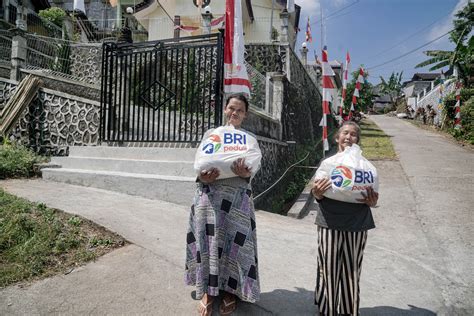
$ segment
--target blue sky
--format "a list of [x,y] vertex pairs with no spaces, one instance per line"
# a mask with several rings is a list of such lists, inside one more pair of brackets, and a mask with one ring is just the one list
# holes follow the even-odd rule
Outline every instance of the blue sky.
[[466,5],[469,0],[298,0],[294,2],[302,7],[300,26],[301,31],[298,36],[296,48],[298,52],[305,38],[306,22],[309,15],[312,31],[313,42],[308,44],[309,51],[308,60],[314,60],[314,50],[320,55],[321,39],[320,8],[323,12],[323,16],[329,17],[325,20],[325,43],[328,48],[329,60],[345,61],[345,51],[350,50],[352,71],[362,64],[369,69],[369,81],[375,84],[380,82],[379,75],[388,78],[393,71],[398,72],[403,71],[403,81],[409,80],[415,72],[429,72],[428,67],[422,68],[414,68],[417,64],[427,59],[423,51],[436,49],[449,50],[454,48],[447,35],[427,46],[398,60],[376,68],[371,68],[397,57],[434,39],[452,29],[452,20],[455,13]]

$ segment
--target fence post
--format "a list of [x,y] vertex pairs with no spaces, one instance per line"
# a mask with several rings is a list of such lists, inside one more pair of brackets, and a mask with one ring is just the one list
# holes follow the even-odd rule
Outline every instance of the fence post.
[[10,76],[10,79],[17,81],[21,81],[21,69],[25,64],[27,56],[27,41],[25,37],[23,37],[21,33],[16,34],[12,39],[11,65],[12,65]]
[[281,116],[283,107],[284,99],[284,83],[285,75],[279,72],[271,72],[266,74],[272,77],[273,85],[273,91],[271,109],[272,116],[279,121],[280,127],[278,137],[280,141],[282,138],[282,130],[281,125],[282,127]]
[[306,67],[307,65],[307,57],[308,49],[305,42],[304,42],[301,49],[300,50],[302,61],[304,66]]
[[200,14],[202,15],[202,34],[205,35],[211,34],[211,21],[213,17],[212,13],[208,12]]
[[288,22],[289,14],[285,8],[280,14],[281,23],[281,27],[280,42],[283,43],[288,43]]
[[67,40],[71,40],[73,38],[74,32],[74,27],[73,22],[70,16],[68,15],[66,15],[63,22],[62,34],[62,38]]

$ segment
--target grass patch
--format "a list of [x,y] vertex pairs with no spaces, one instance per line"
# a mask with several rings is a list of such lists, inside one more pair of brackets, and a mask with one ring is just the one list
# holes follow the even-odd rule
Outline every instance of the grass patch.
[[360,122],[361,132],[361,148],[363,151],[363,156],[369,160],[392,159],[396,159],[396,154],[391,141],[390,137],[383,132],[374,122],[366,118]]
[[74,267],[79,266],[127,243],[123,238],[83,218],[54,209],[49,208],[42,204],[32,203],[24,199],[13,196],[0,189],[0,287],[4,287],[15,283],[34,280],[57,274],[70,272]]

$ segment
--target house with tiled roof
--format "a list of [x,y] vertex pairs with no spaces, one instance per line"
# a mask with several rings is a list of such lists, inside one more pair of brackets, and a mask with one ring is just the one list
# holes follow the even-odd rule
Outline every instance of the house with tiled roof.
[[[195,0],[164,0],[158,1],[145,0],[135,6],[135,10],[134,17],[148,30],[149,36],[149,40],[158,40],[167,38],[200,35],[205,32],[201,13],[205,13],[204,7],[209,7],[212,15],[211,32],[218,32],[218,28],[222,28],[223,18],[225,11],[225,1],[217,0],[203,0],[203,8],[200,12]],[[278,40],[282,22],[279,15],[282,10],[286,8],[286,0],[242,0],[242,8],[244,35],[246,43],[270,43],[275,40]],[[288,24],[288,41],[293,49],[296,41],[301,8],[295,4],[295,10],[289,15]]]

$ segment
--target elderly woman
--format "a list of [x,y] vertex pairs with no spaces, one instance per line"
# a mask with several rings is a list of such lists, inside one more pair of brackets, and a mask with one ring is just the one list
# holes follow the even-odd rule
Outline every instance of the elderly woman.
[[[250,181],[252,176],[259,170],[252,170],[246,166],[245,159],[239,159],[233,162],[231,169],[235,176],[230,178],[219,179],[219,170],[215,168],[202,171],[198,177],[197,189],[191,209],[187,237],[185,279],[186,285],[192,285],[196,287],[196,298],[201,299],[198,309],[200,315],[211,315],[214,301],[219,294],[223,294],[219,310],[221,315],[228,315],[236,309],[237,299],[252,303],[258,301],[260,293],[257,252],[256,226]],[[248,102],[245,96],[238,94],[227,97],[224,113],[228,124],[232,125],[237,129],[241,129],[241,125],[248,112]],[[211,130],[204,135],[203,140],[213,131]]]

